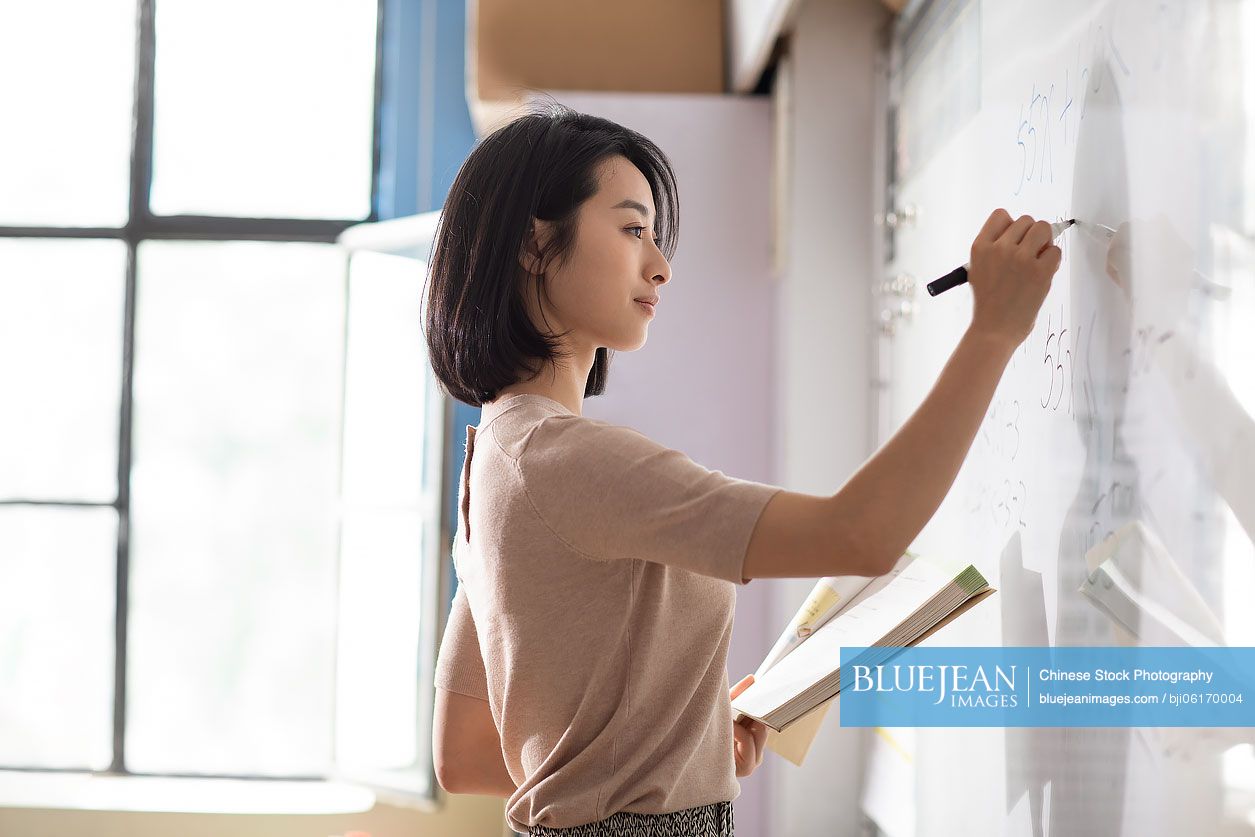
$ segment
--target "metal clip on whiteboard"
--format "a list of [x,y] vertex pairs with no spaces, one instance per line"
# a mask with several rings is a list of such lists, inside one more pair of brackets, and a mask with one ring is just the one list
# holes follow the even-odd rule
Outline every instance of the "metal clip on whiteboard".
[[1224,646],[1226,642],[1223,628],[1214,613],[1156,536],[1140,521],[1132,521],[1088,551],[1084,557],[1090,573],[1078,591],[1111,619],[1119,642],[1124,645],[1159,645],[1205,647]]
[[900,273],[884,281],[880,285],[879,292],[884,299],[885,306],[880,310],[879,327],[882,333],[888,336],[894,336],[899,321],[911,322],[917,310],[915,299],[917,285],[915,277],[908,273]]
[[897,296],[909,300],[915,298],[916,288],[916,278],[911,274],[902,272],[882,282],[880,289],[881,294],[887,296]]
[[916,304],[908,300],[903,300],[896,304],[882,309],[879,318],[879,326],[882,333],[888,336],[895,336],[899,321],[911,322],[916,312]]
[[914,204],[906,204],[898,209],[875,215],[874,220],[877,225],[883,225],[895,230],[906,224],[914,225],[918,217],[918,207]]

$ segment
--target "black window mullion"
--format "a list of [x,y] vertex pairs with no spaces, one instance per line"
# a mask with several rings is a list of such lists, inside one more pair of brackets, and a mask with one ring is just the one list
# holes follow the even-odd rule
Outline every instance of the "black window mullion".
[[117,485],[118,538],[116,555],[114,700],[113,709],[113,757],[108,773],[125,774],[125,734],[127,690],[127,645],[129,618],[130,475],[132,460],[132,435],[133,375],[137,242],[128,240],[127,248],[123,334],[122,381],[120,408]]
[[116,556],[114,694],[113,709],[113,756],[108,773],[126,774],[125,743],[127,696],[130,538],[130,477],[132,462],[132,427],[135,306],[138,235],[136,221],[146,216],[151,183],[155,52],[154,0],[137,0],[137,21],[136,76],[134,88],[129,207],[124,237],[127,244],[118,456],[117,475],[118,534]]
[[370,214],[366,220],[373,222],[379,220],[380,208],[381,166],[382,152],[382,108],[384,84],[384,58],[385,9],[386,5],[385,0],[377,0],[374,93]]
[[214,216],[148,216],[130,225],[130,234],[136,242],[148,239],[296,241],[333,243],[341,232],[348,227],[361,222],[352,220],[299,219],[277,218],[241,218]]
[[50,227],[28,227],[0,226],[0,238],[87,238],[92,239],[125,237],[126,232],[124,228]]
[[0,238],[122,239],[136,243],[148,239],[297,241],[301,242],[334,243],[342,231],[363,221],[349,220],[271,218],[262,219],[210,216],[156,216],[119,228],[25,227],[0,226]]
[[136,227],[149,217],[149,200],[152,178],[154,103],[155,41],[154,0],[137,0],[137,59],[133,116],[129,205],[127,226],[128,240],[137,241]]

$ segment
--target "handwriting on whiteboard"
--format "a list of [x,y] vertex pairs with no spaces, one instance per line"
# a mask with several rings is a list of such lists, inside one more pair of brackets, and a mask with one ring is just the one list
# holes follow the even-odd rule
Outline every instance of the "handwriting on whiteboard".
[[1106,81],[1106,69],[1112,61],[1128,76],[1129,71],[1116,45],[1111,27],[1100,23],[1091,26],[1085,37],[1078,41],[1075,60],[1071,66],[1063,69],[1062,77],[1040,86],[1036,82],[1032,84],[1029,98],[1019,109],[1015,139],[1020,164],[1012,177],[1016,184],[1013,194],[1019,196],[1027,183],[1054,183],[1054,150],[1057,145],[1061,153],[1074,144],[1079,124],[1084,118],[1088,93],[1098,93]]

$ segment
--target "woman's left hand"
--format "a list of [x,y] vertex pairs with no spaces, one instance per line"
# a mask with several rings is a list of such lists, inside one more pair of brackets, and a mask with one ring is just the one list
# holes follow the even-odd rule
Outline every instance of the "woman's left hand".
[[[737,778],[749,777],[762,762],[764,754],[768,728],[760,722],[744,717],[740,722],[733,722],[733,746]],[[754,675],[748,675],[730,690],[730,699],[734,699],[754,682]]]

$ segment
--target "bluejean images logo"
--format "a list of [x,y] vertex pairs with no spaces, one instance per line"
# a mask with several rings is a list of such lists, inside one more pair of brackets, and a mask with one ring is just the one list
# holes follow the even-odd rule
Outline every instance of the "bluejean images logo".
[[839,718],[842,726],[945,726],[1068,727],[1175,726],[1228,727],[1255,726],[1255,648],[1139,647],[935,647],[923,648],[865,647],[841,649]]
[[1016,690],[1016,668],[996,664],[989,666],[902,664],[892,662],[873,666],[854,663],[852,691],[897,692],[915,692],[934,696],[933,706],[948,701],[948,706],[968,708],[1012,708],[1018,705]]

